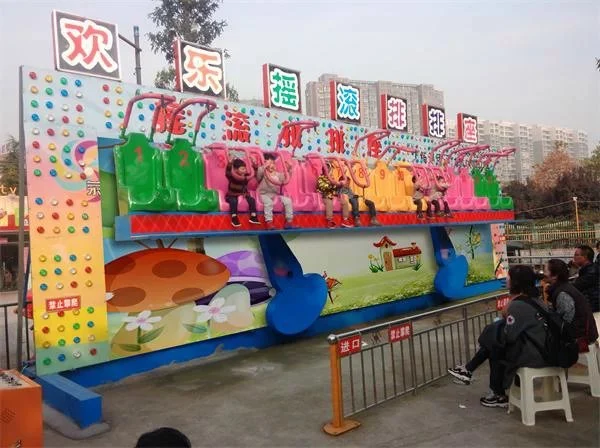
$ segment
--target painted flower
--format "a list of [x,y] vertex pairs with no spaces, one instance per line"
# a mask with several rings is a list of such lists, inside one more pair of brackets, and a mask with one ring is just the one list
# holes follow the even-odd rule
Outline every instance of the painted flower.
[[110,292],[106,292],[105,295],[105,301],[107,301],[107,302],[113,298],[114,297],[114,293]]
[[157,316],[151,318],[151,311],[147,310],[144,310],[134,317],[134,316],[125,317],[122,322],[127,322],[125,329],[128,331],[132,331],[139,328],[144,331],[149,331],[153,329],[152,324],[159,322],[162,318]]
[[232,305],[225,305],[225,298],[216,296],[208,305],[198,305],[193,308],[194,312],[200,313],[198,317],[198,322],[206,322],[213,320],[218,323],[222,323],[228,321],[228,314],[236,310],[236,306]]

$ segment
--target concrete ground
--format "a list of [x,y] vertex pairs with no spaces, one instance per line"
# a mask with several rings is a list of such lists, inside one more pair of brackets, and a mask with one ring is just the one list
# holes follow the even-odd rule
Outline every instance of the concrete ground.
[[343,446],[528,446],[599,446],[599,400],[591,397],[585,388],[569,386],[574,419],[574,423],[566,423],[563,412],[553,411],[538,413],[535,427],[526,427],[521,423],[519,411],[508,415],[505,410],[482,408],[479,403],[479,397],[487,391],[487,370],[482,367],[476,374],[476,379],[471,386],[458,386],[446,377],[419,391],[416,396],[410,395],[395,399],[357,415],[362,427],[338,437],[330,437],[320,429],[331,417],[329,379],[328,346],[323,336],[259,351],[248,351],[232,355],[217,355],[214,359],[163,368],[157,371],[96,389],[104,396],[104,416],[111,426],[111,431],[84,441],[70,441],[47,428],[45,432],[45,444],[50,447],[132,447],[141,433],[163,426],[172,426],[187,434],[194,446],[226,447]]

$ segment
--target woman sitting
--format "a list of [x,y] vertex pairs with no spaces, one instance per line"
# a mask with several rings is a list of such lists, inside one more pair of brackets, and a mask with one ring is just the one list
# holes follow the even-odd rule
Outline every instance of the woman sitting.
[[538,311],[526,301],[533,300],[544,308],[545,306],[539,298],[539,292],[536,286],[536,275],[531,267],[522,265],[517,265],[510,268],[507,277],[507,286],[509,290],[511,300],[503,312],[504,319],[499,320],[485,327],[478,340],[480,348],[471,361],[464,365],[459,365],[447,371],[463,384],[470,384],[473,371],[485,361],[489,360],[490,369],[489,386],[491,390],[488,395],[480,399],[481,405],[488,407],[508,407],[508,398],[505,392],[511,384],[519,367],[531,367],[535,368],[548,366],[537,346],[543,346],[546,338],[546,332],[543,320],[538,318]]
[[563,320],[573,325],[574,330],[578,343],[580,352],[587,352],[589,345],[595,342],[598,338],[598,331],[594,317],[587,299],[582,293],[569,282],[569,270],[568,266],[564,261],[557,259],[552,259],[547,262],[544,273],[548,284],[546,291],[549,300],[556,312],[561,315]]

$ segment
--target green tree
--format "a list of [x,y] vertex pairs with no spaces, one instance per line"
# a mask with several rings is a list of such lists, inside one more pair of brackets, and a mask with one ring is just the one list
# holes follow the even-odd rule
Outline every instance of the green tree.
[[19,141],[14,136],[10,135],[9,136],[5,143],[6,143],[7,152],[0,158],[0,180],[4,185],[17,186],[19,182],[19,172],[18,168],[19,162],[18,158],[19,156]]
[[593,172],[600,176],[600,141],[590,157],[585,159],[583,163],[586,167],[590,168]]
[[[223,32],[228,23],[224,20],[213,19],[221,2],[220,0],[156,0],[160,3],[149,15],[156,27],[156,32],[147,33],[150,41],[152,50],[156,53],[162,53],[170,65],[174,62],[173,41],[177,36],[184,40],[202,45],[210,46]],[[159,71],[155,77],[155,87],[173,90],[175,86],[175,70],[172,65]],[[232,84],[226,83],[227,98],[235,102],[239,101],[238,92]],[[229,57],[229,53],[225,50],[225,58]]]

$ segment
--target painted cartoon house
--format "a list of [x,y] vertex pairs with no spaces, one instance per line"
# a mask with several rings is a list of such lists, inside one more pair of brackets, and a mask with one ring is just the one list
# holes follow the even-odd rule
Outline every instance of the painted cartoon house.
[[383,236],[379,242],[372,244],[380,250],[380,255],[385,271],[389,271],[397,269],[401,269],[413,267],[420,263],[422,252],[415,242],[411,242],[411,246],[393,249],[398,244],[390,240],[387,236]]

